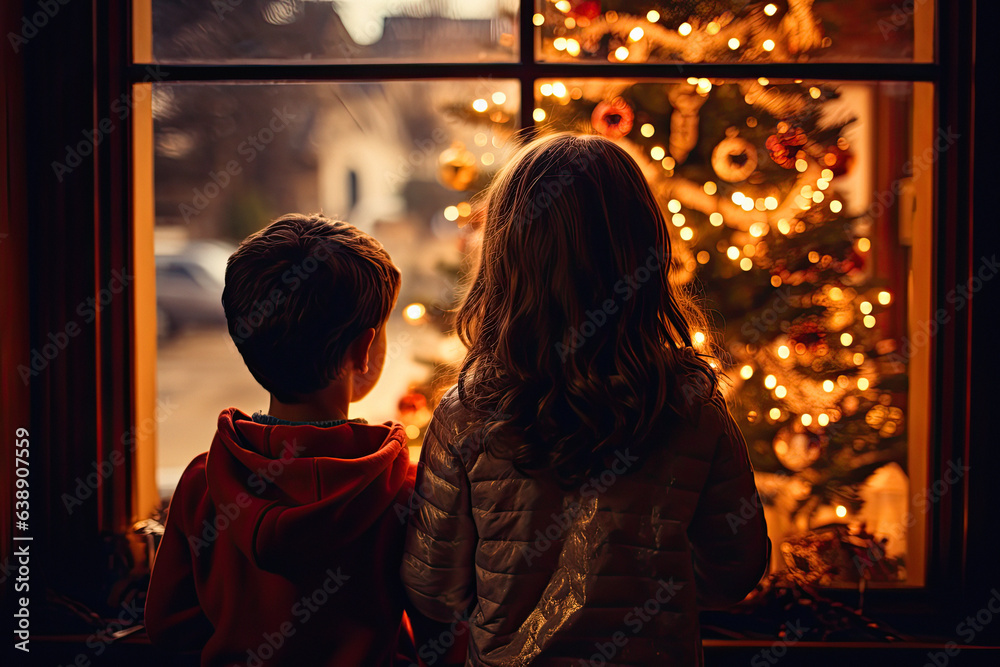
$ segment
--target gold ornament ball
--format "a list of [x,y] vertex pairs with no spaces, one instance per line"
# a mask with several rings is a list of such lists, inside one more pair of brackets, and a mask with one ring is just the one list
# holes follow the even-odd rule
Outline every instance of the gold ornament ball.
[[462,143],[456,143],[443,151],[439,157],[439,164],[438,177],[443,184],[456,191],[466,191],[478,177],[478,172],[475,155],[466,149]]

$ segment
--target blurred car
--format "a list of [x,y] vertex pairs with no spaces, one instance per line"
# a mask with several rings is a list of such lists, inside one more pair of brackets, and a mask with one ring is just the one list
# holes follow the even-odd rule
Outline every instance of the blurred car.
[[219,241],[191,241],[181,245],[162,248],[158,246],[155,257],[157,306],[157,326],[158,336],[161,340],[169,338],[186,328],[210,326],[224,326],[226,322],[221,300],[224,286],[226,264],[235,247]]

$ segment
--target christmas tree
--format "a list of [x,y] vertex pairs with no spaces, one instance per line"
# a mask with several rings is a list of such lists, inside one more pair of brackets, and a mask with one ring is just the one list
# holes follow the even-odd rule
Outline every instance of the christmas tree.
[[[619,142],[642,166],[669,222],[675,254],[672,277],[699,295],[714,330],[693,332],[694,341],[728,375],[730,404],[749,445],[779,567],[787,566],[806,580],[828,584],[867,579],[890,581],[904,578],[905,533],[901,509],[887,523],[883,508],[865,508],[874,486],[906,487],[905,366],[883,324],[895,300],[874,273],[872,217],[848,215],[842,184],[856,160],[846,135],[854,119],[827,111],[839,95],[837,86],[794,81],[689,79],[665,81],[569,80],[539,82],[533,118],[540,133],[568,130],[600,134]],[[724,2],[677,2],[636,16],[597,2],[548,2],[534,21],[541,31],[544,59],[675,60],[690,62],[733,59],[760,61],[801,59],[830,46],[809,0],[764,5]],[[489,115],[465,101],[466,116],[489,125]],[[494,124],[493,131],[502,134],[513,128]]]

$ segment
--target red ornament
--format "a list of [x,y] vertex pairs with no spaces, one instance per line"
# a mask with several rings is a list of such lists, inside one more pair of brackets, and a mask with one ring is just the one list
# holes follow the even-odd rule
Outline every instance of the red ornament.
[[829,169],[833,172],[834,176],[840,176],[846,173],[853,164],[854,156],[848,149],[835,145],[829,147],[821,160],[824,167]]
[[800,148],[806,144],[807,139],[803,129],[796,127],[790,127],[786,122],[780,122],[777,127],[777,133],[768,137],[765,144],[773,161],[783,168],[789,169],[793,168]]
[[620,97],[610,101],[601,101],[594,110],[591,121],[593,127],[598,133],[611,139],[618,139],[623,137],[631,131],[634,119],[634,113],[630,106]]
[[573,2],[570,10],[566,12],[567,16],[577,19],[582,19],[593,20],[599,16],[601,12],[601,3],[593,0],[583,0],[585,1]]

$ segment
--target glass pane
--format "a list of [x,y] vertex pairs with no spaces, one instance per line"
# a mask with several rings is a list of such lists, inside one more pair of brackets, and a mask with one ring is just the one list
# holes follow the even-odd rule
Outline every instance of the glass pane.
[[917,328],[915,313],[931,300],[923,286],[928,268],[915,260],[914,247],[930,238],[929,181],[938,152],[951,146],[945,138],[931,147],[924,121],[911,133],[919,113],[929,120],[933,100],[925,94],[916,106],[913,84],[690,79],[671,81],[539,81],[534,115],[542,131],[569,130],[600,133],[619,142],[642,166],[669,222],[675,254],[673,276],[698,294],[715,330],[694,333],[697,346],[716,355],[731,380],[730,397],[750,449],[774,550],[772,567],[814,584],[856,586],[862,577],[881,584],[921,583],[924,505],[917,499],[926,482],[925,379],[910,370],[926,361],[926,320]]
[[396,61],[433,62],[508,62],[516,59],[517,49],[516,29],[518,12],[518,0],[253,0],[151,0],[153,16],[153,56],[158,62],[287,61],[362,62]]
[[444,311],[454,306],[457,278],[465,269],[465,251],[474,225],[470,200],[505,159],[517,121],[519,90],[515,81],[481,80],[368,84],[238,85],[156,84],[153,89],[156,218],[155,235],[158,326],[158,395],[173,416],[159,424],[157,484],[162,497],[168,497],[187,463],[211,444],[220,411],[232,405],[248,413],[268,410],[268,396],[247,371],[226,329],[220,300],[226,261],[238,242],[283,213],[319,211],[350,222],[380,239],[403,274],[402,293],[388,324],[388,358],[381,380],[368,397],[352,406],[352,414],[376,423],[392,419],[406,424],[413,445],[419,443],[445,370],[463,354]]
[[933,30],[934,2],[927,0],[906,3],[895,0],[794,0],[750,3],[743,0],[722,0],[667,2],[655,0],[614,0],[602,2],[587,0],[544,0],[533,20],[540,38],[537,42],[537,59],[551,61],[670,62],[777,62],[830,61],[927,62],[933,60]]

